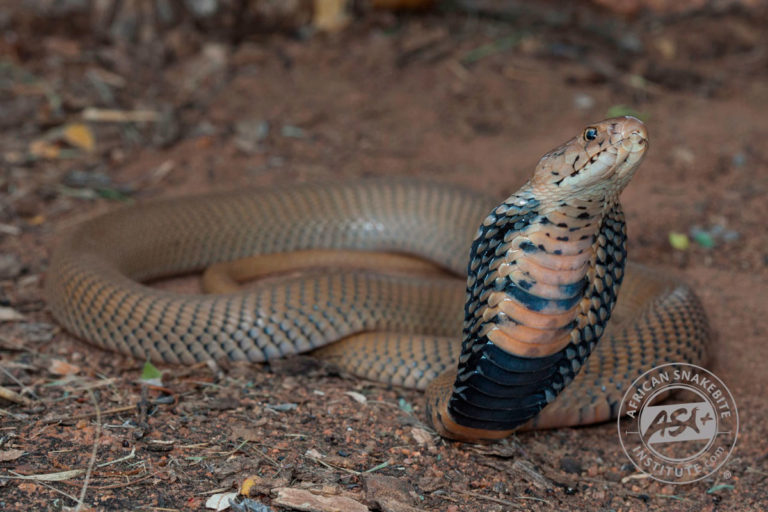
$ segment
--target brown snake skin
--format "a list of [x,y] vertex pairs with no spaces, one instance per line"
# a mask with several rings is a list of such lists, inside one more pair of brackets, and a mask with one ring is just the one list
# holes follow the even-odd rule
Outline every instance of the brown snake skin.
[[[710,335],[705,313],[691,289],[668,275],[626,262],[624,221],[618,199],[648,148],[646,130],[640,121],[626,116],[597,123],[543,157],[530,181],[501,204],[471,192],[444,185],[376,180],[319,186],[306,185],[152,202],[118,210],[80,225],[55,251],[46,280],[48,302],[56,318],[72,333],[100,346],[142,359],[179,363],[225,358],[257,362],[311,350],[358,375],[398,385],[427,389],[427,418],[442,436],[466,440],[498,439],[517,429],[586,424],[618,416],[620,399],[634,378],[651,367],[669,361],[703,363]],[[176,294],[151,288],[139,283],[160,277],[199,271],[215,263],[251,258],[223,266],[205,276],[211,287],[228,292],[217,295]],[[275,272],[289,275],[259,281],[247,290],[238,290],[233,282]],[[296,267],[318,267],[296,275]]]

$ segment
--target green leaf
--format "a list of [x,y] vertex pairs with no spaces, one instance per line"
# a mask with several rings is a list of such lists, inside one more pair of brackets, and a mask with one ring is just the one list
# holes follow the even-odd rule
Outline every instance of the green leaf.
[[470,65],[486,57],[512,49],[522,41],[524,33],[520,32],[496,40],[490,43],[478,47],[465,54],[460,60],[463,65]]
[[719,484],[714,486],[707,490],[707,494],[713,494],[718,491],[723,490],[732,490],[734,489],[734,485],[728,484]]
[[656,497],[676,500],[683,501],[686,499],[682,497],[677,495],[661,494],[656,494]]
[[388,460],[384,462],[364,471],[364,473],[371,473],[387,467],[390,465],[390,461]]
[[694,240],[701,246],[705,248],[712,248],[716,245],[714,239],[711,234],[705,231],[697,231],[693,236]]
[[669,242],[672,247],[677,250],[684,251],[688,249],[690,245],[690,241],[687,235],[682,233],[673,232],[669,232]]
[[413,414],[413,408],[411,404],[407,402],[404,398],[399,398],[398,401],[398,405],[401,410],[409,414]]
[[156,368],[151,362],[147,361],[143,367],[141,376],[141,380],[147,380],[145,381],[154,380],[161,380],[162,375],[159,369]]
[[95,191],[99,196],[105,199],[116,201],[126,201],[131,200],[129,196],[119,190],[112,188],[97,188]]
[[629,106],[618,104],[620,105],[615,105],[609,108],[606,114],[607,118],[619,117],[628,116],[632,116],[637,118],[643,121],[647,121],[649,116],[636,110]]

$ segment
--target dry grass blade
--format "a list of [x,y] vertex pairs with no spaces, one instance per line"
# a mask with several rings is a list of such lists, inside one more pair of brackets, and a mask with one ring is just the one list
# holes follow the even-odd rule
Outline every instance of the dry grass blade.
[[95,395],[92,390],[88,390],[88,392],[94,405],[96,417],[97,425],[96,431],[94,436],[93,447],[91,455],[86,472],[84,481],[76,508],[74,512],[78,512],[82,509],[90,480],[96,460],[98,451],[98,447],[102,429],[101,412],[98,402]]
[[[43,424],[55,424],[64,421],[69,421],[92,418],[98,414],[95,411],[93,412],[76,415],[60,416],[43,420]],[[131,405],[110,409],[99,413],[104,417],[134,410],[137,406]]]
[[69,480],[84,474],[86,470],[80,469],[72,470],[58,472],[33,475],[22,475],[11,472],[11,474],[4,475],[0,475],[0,477],[4,478],[20,480],[27,480],[39,482],[51,482]]

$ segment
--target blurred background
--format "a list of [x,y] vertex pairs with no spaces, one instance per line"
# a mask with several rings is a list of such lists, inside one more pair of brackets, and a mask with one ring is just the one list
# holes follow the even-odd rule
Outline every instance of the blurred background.
[[[0,0],[0,352],[18,380],[43,383],[69,370],[51,367],[50,357],[66,359],[80,375],[97,372],[115,376],[135,362],[105,354],[59,333],[46,309],[41,287],[51,248],[66,229],[99,212],[141,199],[304,181],[348,180],[363,176],[404,176],[458,184],[503,198],[526,181],[539,157],[595,120],[631,113],[649,125],[650,153],[624,197],[632,259],[682,274],[701,295],[718,335],[711,366],[730,388],[744,414],[739,445],[727,468],[732,478],[675,488],[644,479],[621,481],[632,473],[618,448],[614,425],[536,434],[524,440],[527,455],[545,477],[562,484],[548,488],[502,453],[483,457],[458,447],[409,448],[408,454],[390,448],[411,441],[382,437],[378,449],[417,478],[422,507],[432,510],[510,510],[501,499],[546,511],[548,506],[573,509],[637,507],[662,510],[681,504],[703,510],[756,510],[765,507],[768,451],[767,403],[762,391],[768,388],[768,228],[768,2],[761,0],[595,0],[589,1],[431,0]],[[167,504],[195,498],[205,468],[183,466],[185,475],[168,468]],[[164,506],[140,487],[124,489],[127,503]],[[47,499],[50,489],[19,486],[11,494],[18,500]],[[42,472],[48,451],[31,450],[26,469]],[[421,404],[418,393],[382,390],[389,399]],[[343,470],[319,479],[342,487],[356,484]],[[269,457],[300,457],[304,451],[291,442]],[[337,415],[317,415],[318,432],[333,430]],[[303,443],[336,452],[327,434]],[[221,433],[220,425],[199,418],[198,432]],[[375,420],[400,425],[396,406]],[[521,494],[550,502],[514,501]],[[312,381],[299,381],[298,388],[311,390]],[[443,480],[459,491],[445,491]],[[356,469],[374,466],[363,460]]]

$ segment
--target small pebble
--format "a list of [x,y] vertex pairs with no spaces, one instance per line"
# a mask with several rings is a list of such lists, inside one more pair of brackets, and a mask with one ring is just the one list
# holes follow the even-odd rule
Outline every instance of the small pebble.
[[738,240],[740,238],[740,234],[738,231],[727,229],[722,233],[721,237],[724,242],[730,242]]
[[198,18],[206,18],[215,14],[218,9],[218,0],[186,0],[185,4],[190,11]]
[[63,180],[64,185],[75,188],[106,188],[111,187],[112,183],[111,178],[102,172],[94,171],[73,170],[66,175]]
[[19,324],[19,328],[24,334],[26,340],[33,343],[44,342],[50,341],[53,337],[56,327],[50,324],[42,322],[31,322],[29,323],[25,323]]
[[581,462],[575,459],[568,457],[563,457],[560,462],[561,469],[568,473],[578,474],[582,472],[583,470]]
[[573,100],[575,109],[584,110],[588,110],[594,107],[595,103],[595,99],[591,96],[584,93],[576,93]]
[[301,128],[291,125],[283,125],[281,129],[281,135],[284,137],[302,139],[306,137],[305,131]]
[[643,50],[643,44],[640,38],[636,34],[629,32],[627,32],[619,39],[618,44],[621,49],[633,53],[641,53]]
[[275,405],[269,404],[264,407],[277,412],[285,412],[289,411],[294,410],[299,406],[295,403],[283,403],[281,404],[273,404]]
[[22,272],[22,265],[18,256],[11,253],[7,253],[5,254],[0,254],[0,280],[7,280],[16,278]]
[[740,152],[732,156],[732,163],[734,167],[741,167],[745,165],[747,160],[747,159],[746,155],[742,152]]

